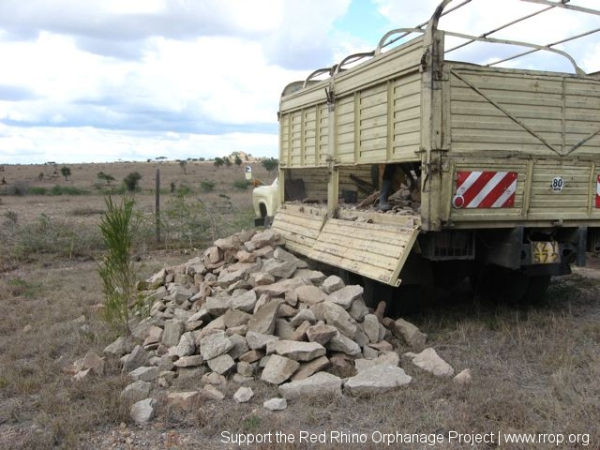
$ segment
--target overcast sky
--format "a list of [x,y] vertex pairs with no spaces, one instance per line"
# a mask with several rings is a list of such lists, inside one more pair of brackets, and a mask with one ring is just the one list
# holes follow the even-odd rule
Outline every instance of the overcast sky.
[[[0,163],[93,162],[148,159],[166,155],[169,159],[208,158],[243,151],[258,156],[277,156],[277,110],[280,93],[287,83],[304,78],[315,69],[331,65],[351,53],[373,49],[382,35],[392,28],[415,26],[427,20],[440,0],[0,0]],[[440,27],[476,35],[545,6],[514,0],[475,0],[443,20]],[[495,34],[499,37],[526,39],[544,45],[600,25],[600,16],[583,17],[557,9]],[[575,43],[562,46],[573,54],[583,70],[590,73],[600,70],[600,32]],[[478,44],[449,54],[448,58],[486,63],[506,54],[507,49],[500,45],[484,47]],[[572,71],[563,58],[537,55],[506,65]],[[571,0],[570,4],[599,8],[600,0]]]

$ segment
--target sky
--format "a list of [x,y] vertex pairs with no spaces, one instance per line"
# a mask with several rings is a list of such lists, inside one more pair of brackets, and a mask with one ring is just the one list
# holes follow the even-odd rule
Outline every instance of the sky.
[[[146,160],[164,156],[169,159],[212,158],[240,151],[263,157],[278,157],[277,112],[280,93],[289,82],[303,79],[316,68],[328,67],[352,53],[373,50],[386,32],[394,28],[413,27],[428,20],[440,0],[166,0],[0,0],[0,164],[77,163]],[[514,18],[543,9],[543,5],[517,0],[475,0],[442,19],[439,28],[476,35],[510,22]],[[545,45],[600,25],[600,16],[590,16],[554,9],[497,33],[493,37],[524,40]],[[588,74],[600,70],[600,32],[576,42],[562,45]],[[447,58],[487,64],[517,50],[500,44],[475,44],[447,54]],[[574,72],[566,60],[558,55],[538,53],[522,60],[507,62],[503,66]],[[571,0],[569,4],[600,9],[600,0]],[[462,41],[448,38],[447,49]]]

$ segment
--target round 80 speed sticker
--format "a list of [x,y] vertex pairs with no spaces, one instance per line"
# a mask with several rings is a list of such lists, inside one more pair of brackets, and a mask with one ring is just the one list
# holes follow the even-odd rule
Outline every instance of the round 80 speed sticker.
[[562,191],[564,187],[564,181],[562,177],[554,177],[551,183],[551,188],[553,192],[558,193]]

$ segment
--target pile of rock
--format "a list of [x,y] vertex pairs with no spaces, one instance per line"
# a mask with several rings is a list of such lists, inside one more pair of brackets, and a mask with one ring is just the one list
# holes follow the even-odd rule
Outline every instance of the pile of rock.
[[[381,312],[374,313],[364,304],[362,286],[345,285],[338,276],[326,276],[320,271],[311,270],[305,262],[280,247],[282,240],[276,232],[268,230],[262,232],[242,232],[216,242],[201,255],[181,265],[164,269],[139,285],[150,307],[150,315],[135,326],[133,333],[139,344],[122,337],[105,349],[106,354],[121,357],[123,371],[135,381],[123,391],[122,396],[138,403],[139,416],[149,418],[153,403],[148,398],[153,384],[168,389],[175,378],[196,377],[206,386],[199,391],[169,394],[168,401],[174,405],[188,405],[200,398],[223,399],[221,388],[229,380],[244,386],[258,379],[277,386],[280,394],[286,400],[306,395],[341,394],[343,389],[351,395],[385,392],[411,382],[411,378],[399,366],[399,356],[391,343],[401,338],[413,347],[424,347],[426,336],[408,322],[384,318]],[[245,390],[234,395],[237,402],[249,401],[253,394]],[[281,400],[270,399],[264,406],[282,409]],[[445,377],[453,374],[452,368],[444,370],[433,364]]]

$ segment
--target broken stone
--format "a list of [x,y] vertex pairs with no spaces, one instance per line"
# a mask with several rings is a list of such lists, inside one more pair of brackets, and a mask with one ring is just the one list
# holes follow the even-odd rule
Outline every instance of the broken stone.
[[227,354],[223,354],[212,359],[208,361],[208,365],[212,371],[222,375],[228,372],[236,366],[235,362],[231,356]]
[[260,360],[264,355],[265,354],[257,350],[250,350],[244,354],[239,357],[239,360],[242,362],[253,363]]
[[177,345],[184,331],[184,325],[182,321],[177,319],[166,320],[162,338],[162,344],[168,347],[172,347]]
[[396,320],[391,328],[393,332],[398,338],[402,338],[409,346],[414,347],[422,347],[426,345],[427,335],[423,333],[414,325],[408,322],[403,319]]
[[[326,354],[326,349],[320,344],[316,342],[301,342],[289,340],[283,340],[272,343],[274,352],[278,354],[297,361],[309,361],[324,355]],[[269,353],[269,349],[268,347],[267,353]]]
[[298,368],[300,364],[298,362],[288,358],[280,356],[275,354],[270,357],[262,373],[261,379],[269,383],[277,385],[282,383],[292,376],[292,375]]
[[403,369],[392,365],[378,365],[360,372],[355,376],[347,380],[344,384],[345,390],[351,395],[368,395],[385,393],[396,389],[409,383],[412,378],[405,373]]
[[142,426],[146,424],[151,420],[154,415],[154,406],[157,401],[151,398],[146,398],[148,399],[141,400],[135,403],[131,406],[130,412],[130,416],[138,425]]
[[200,346],[201,354],[204,360],[208,361],[223,354],[228,352],[234,345],[224,332],[217,332],[201,339]]
[[202,365],[205,361],[203,359],[201,355],[192,355],[186,356],[180,358],[172,364],[179,368],[194,367]]
[[323,371],[304,379],[283,384],[278,389],[279,393],[288,400],[309,397],[328,395],[341,395],[341,390],[342,380],[336,376]]
[[153,325],[154,326],[149,327],[147,331],[146,337],[143,344],[145,347],[160,343],[162,339],[163,329],[157,326]]
[[295,316],[298,312],[299,311],[287,303],[283,303],[280,307],[278,311],[278,317],[283,318],[287,318]]
[[301,280],[307,284],[311,284],[315,286],[321,286],[324,281],[326,277],[322,272],[313,270],[303,269],[298,269],[295,273],[293,277]]
[[217,400],[219,401],[224,399],[225,395],[218,389],[213,385],[212,384],[208,384],[200,391],[199,392],[202,396],[211,400]]
[[333,326],[349,338],[353,338],[356,333],[357,327],[354,322],[354,321],[344,308],[328,301],[317,304],[312,307],[314,313],[317,319],[326,321],[326,323]]
[[342,279],[337,276],[333,275],[328,277],[322,282],[321,287],[326,294],[330,294],[343,288],[345,285]]
[[186,411],[191,411],[196,408],[200,400],[200,395],[199,391],[192,391],[190,392],[173,392],[167,394],[167,404],[168,406]]
[[214,242],[214,246],[215,246],[224,251],[233,251],[237,252],[241,245],[240,239],[237,235],[233,235],[226,238],[218,239]]
[[130,372],[129,375],[131,378],[137,381],[139,380],[148,382],[156,380],[158,378],[159,372],[158,368],[153,366],[142,366]]
[[275,281],[275,277],[269,273],[257,272],[250,275],[249,280],[250,284],[254,286],[263,286],[273,284]]
[[377,343],[379,339],[380,324],[378,318],[373,314],[369,314],[364,317],[362,324],[362,328],[371,343]]
[[354,361],[355,367],[359,373],[365,370],[367,370],[378,365],[389,365],[398,366],[399,362],[399,357],[396,352],[390,351],[392,352],[386,352],[374,359],[357,359]]
[[363,321],[365,316],[369,314],[369,310],[366,306],[365,302],[362,298],[358,298],[354,300],[351,306],[348,310],[349,315],[355,320],[359,322]]
[[138,345],[133,350],[130,354],[126,355],[121,358],[121,361],[123,365],[122,372],[124,373],[128,373],[137,368],[144,365],[148,362],[148,355],[146,351],[142,347]]
[[295,291],[299,301],[306,304],[313,305],[324,301],[327,299],[327,295],[319,288],[315,286],[308,285],[298,287]]
[[393,347],[389,342],[385,341],[380,341],[380,342],[373,344],[369,344],[369,348],[370,347],[377,350],[381,352],[393,351]]
[[291,326],[297,326],[301,324],[306,321],[310,322],[312,324],[316,323],[316,318],[314,312],[310,309],[301,309],[290,321]]
[[328,343],[338,332],[336,328],[330,325],[326,325],[322,323],[315,325],[308,328],[306,333],[309,341],[318,343],[324,345]]
[[233,309],[251,313],[253,312],[257,299],[256,292],[252,290],[238,296],[232,296],[229,302],[229,306]]
[[120,395],[121,400],[132,403],[148,398],[151,388],[151,383],[143,380],[139,380],[130,384],[124,388]]
[[238,310],[233,309],[228,311],[224,314],[223,318],[226,328],[232,328],[244,325],[246,325],[252,316],[245,312]]
[[470,369],[465,369],[459,373],[454,377],[453,382],[460,385],[466,385],[471,383],[472,379],[472,377]]
[[110,344],[104,349],[103,353],[109,355],[119,357],[131,352],[134,348],[134,345],[131,339],[122,336],[122,337],[117,338],[114,342]]
[[254,375],[254,371],[253,366],[249,363],[242,361],[241,361],[237,363],[236,369],[237,373],[243,376],[247,377],[251,377]]
[[327,369],[331,364],[329,360],[326,356],[322,356],[317,358],[312,361],[301,364],[299,368],[294,374],[291,379],[293,381],[297,381],[302,380],[311,376],[316,373],[321,371]]
[[261,272],[268,273],[276,279],[288,279],[295,272],[297,268],[297,263],[290,261],[281,261],[274,259],[267,259],[263,264],[261,268]]
[[287,407],[287,400],[284,398],[273,398],[264,402],[263,405],[265,408],[271,411],[278,411],[285,410]]
[[188,356],[194,354],[195,350],[195,344],[194,339],[191,332],[187,332],[182,335],[179,342],[177,346],[176,352],[179,357],[183,357]]
[[206,374],[202,377],[202,381],[206,384],[210,384],[214,385],[221,386],[225,385],[227,383],[227,379],[222,375],[218,374],[214,372],[209,372],[211,373]]
[[307,333],[308,330],[311,326],[310,322],[306,321],[296,328],[293,332],[290,339],[293,340],[298,341],[302,341],[306,339]]
[[210,314],[210,316],[216,317],[221,316],[229,310],[229,305],[228,300],[230,299],[225,299],[217,297],[208,297],[205,302],[204,307],[206,311]]
[[248,344],[246,340],[243,336],[236,334],[229,336],[230,341],[233,343],[233,347],[229,350],[228,354],[234,359],[238,359],[238,358],[249,350]]
[[240,387],[236,392],[233,397],[236,402],[239,403],[245,403],[249,401],[254,395],[254,394],[251,388],[245,387]]
[[328,301],[341,306],[346,310],[350,308],[355,300],[361,297],[364,291],[363,287],[358,285],[349,285],[335,291],[327,297]]
[[359,345],[351,339],[339,332],[338,332],[327,342],[326,347],[333,351],[336,351],[344,353],[350,356],[357,357],[361,355],[361,350]]
[[451,377],[454,373],[454,369],[445,361],[439,356],[433,348],[428,348],[417,354],[409,352],[404,355],[412,359],[413,364],[439,377]]
[[275,324],[275,329],[274,334],[281,339],[286,340],[293,340],[294,332],[294,328],[284,319],[276,319]]
[[267,293],[271,298],[279,297],[285,295],[286,291],[295,289],[298,287],[303,285],[302,281],[297,279],[285,279],[269,285],[263,286],[256,286],[255,291],[260,295]]
[[248,331],[246,335],[246,339],[248,343],[249,348],[253,350],[260,350],[265,348],[268,343],[279,340],[280,339],[276,336],[266,334],[258,333],[252,331]]
[[265,334],[271,334],[274,332],[275,322],[278,310],[283,301],[280,299],[274,299],[258,309],[258,310],[253,316],[248,323],[248,327],[249,331]]

